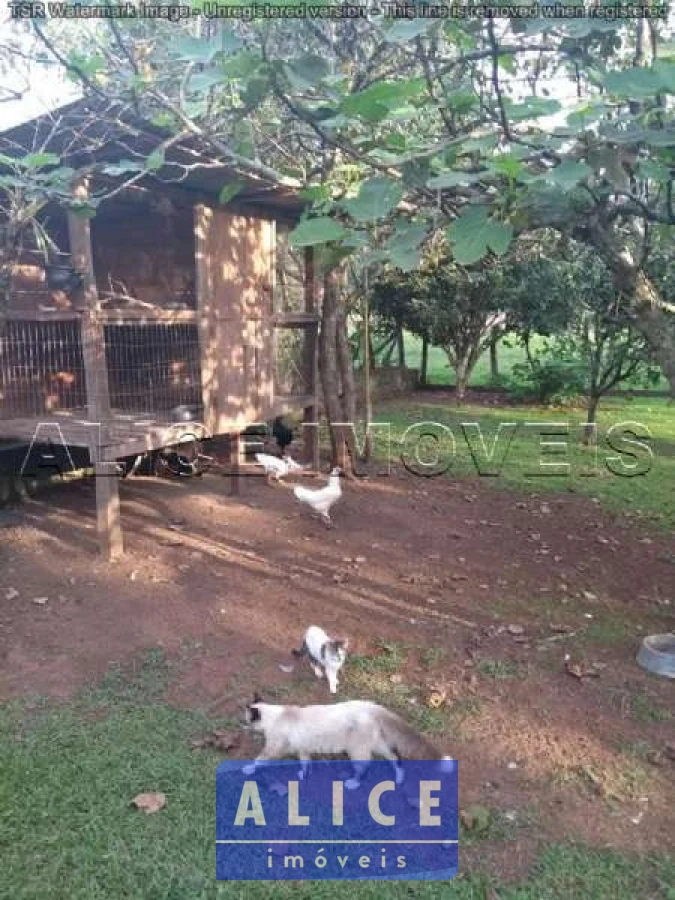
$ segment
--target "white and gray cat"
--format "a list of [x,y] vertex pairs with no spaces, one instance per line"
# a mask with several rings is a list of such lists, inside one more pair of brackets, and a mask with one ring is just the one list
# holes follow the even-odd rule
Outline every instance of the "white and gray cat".
[[332,638],[321,628],[317,626],[310,626],[305,633],[302,646],[297,650],[292,650],[293,655],[297,657],[308,656],[314,672],[318,678],[326,677],[332,694],[337,693],[338,679],[338,673],[346,661],[348,642],[348,638]]

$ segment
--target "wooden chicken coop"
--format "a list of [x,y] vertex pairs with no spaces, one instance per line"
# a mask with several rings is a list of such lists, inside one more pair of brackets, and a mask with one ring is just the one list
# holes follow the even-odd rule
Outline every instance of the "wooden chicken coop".
[[[195,422],[177,422],[172,410],[189,407],[208,436],[230,435],[236,439],[249,425],[267,422],[276,415],[293,412],[314,423],[317,409],[317,317],[311,255],[291,251],[287,238],[303,207],[293,192],[232,172],[226,165],[199,164],[201,149],[194,145],[173,145],[162,168],[126,184],[102,170],[104,163],[150,154],[161,137],[145,125],[119,133],[96,118],[81,102],[60,110],[58,128],[52,116],[39,118],[0,135],[0,153],[17,157],[38,149],[59,153],[63,165],[93,173],[72,185],[79,200],[103,197],[91,219],[51,202],[38,212],[36,228],[23,234],[0,311],[0,438],[26,442],[52,440],[87,450],[95,473],[98,534],[103,552],[113,557],[122,551],[118,477],[113,474],[115,460],[177,444],[195,432]],[[240,188],[233,202],[224,206],[217,201],[224,185],[236,179]],[[316,429],[306,429],[305,451],[316,466]]]

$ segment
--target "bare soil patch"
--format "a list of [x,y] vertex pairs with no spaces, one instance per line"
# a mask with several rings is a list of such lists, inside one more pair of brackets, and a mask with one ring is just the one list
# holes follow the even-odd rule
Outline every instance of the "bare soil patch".
[[[286,702],[331,702],[326,687],[302,664],[283,672],[308,623],[350,636],[353,655],[346,672],[343,695],[389,697],[460,761],[461,804],[480,803],[494,812],[494,827],[478,846],[470,841],[462,856],[515,877],[528,867],[541,841],[562,838],[642,852],[669,847],[675,828],[673,765],[666,747],[674,742],[673,684],[644,673],[634,660],[642,635],[672,629],[675,573],[667,537],[605,512],[588,500],[570,495],[540,497],[493,491],[472,481],[423,481],[399,470],[390,475],[348,483],[330,531],[300,508],[287,488],[267,486],[261,477],[244,480],[240,497],[230,497],[228,480],[215,475],[177,482],[137,478],[121,485],[127,555],[111,566],[95,553],[93,484],[63,486],[4,515],[0,525],[0,698],[47,696],[64,699],[102,676],[113,661],[125,663],[153,646],[186,659],[170,686],[171,703],[212,709],[219,716],[236,716],[255,689]],[[599,663],[597,676],[578,678],[566,670],[565,655],[582,668]],[[429,692],[440,685],[446,695],[441,709],[427,707]]]

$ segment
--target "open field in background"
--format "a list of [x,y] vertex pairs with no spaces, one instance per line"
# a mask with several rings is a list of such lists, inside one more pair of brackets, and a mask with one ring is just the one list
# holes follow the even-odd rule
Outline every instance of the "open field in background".
[[[584,410],[548,410],[530,406],[453,405],[452,396],[420,392],[405,400],[380,404],[375,411],[374,421],[391,424],[391,440],[388,448],[384,430],[375,429],[377,451],[383,460],[389,450],[398,462],[403,452],[412,458],[417,431],[413,429],[408,440],[403,440],[407,430],[416,423],[433,422],[451,429],[452,438],[439,428],[427,430],[436,437],[426,441],[422,458],[432,463],[438,453],[441,467],[447,463],[447,478],[478,477],[477,460],[485,473],[480,480],[492,487],[543,493],[564,491],[592,497],[616,511],[638,518],[646,518],[665,528],[675,528],[675,404],[664,398],[607,398],[600,406],[596,449],[581,445],[584,417]],[[567,456],[544,456],[540,444],[541,440],[568,441]],[[635,428],[637,438],[651,448],[636,448],[620,441],[623,427]],[[550,475],[540,462],[569,462],[568,475]],[[609,429],[614,429],[611,442],[625,451],[633,449],[639,458],[617,454],[608,441]],[[539,429],[569,429],[569,434],[542,438]],[[635,465],[646,474],[632,476],[626,467]],[[478,423],[485,441],[484,447],[472,423]],[[473,456],[465,435],[472,435]],[[502,431],[495,448],[494,442],[501,423]],[[486,455],[494,451],[493,462]],[[463,430],[463,422],[471,426]]]
[[[428,357],[428,381],[429,385],[454,386],[455,381],[454,373],[448,362],[447,354],[439,347],[430,347]],[[523,350],[513,335],[500,341],[498,353],[500,376],[509,377],[514,365],[524,363],[526,359]],[[411,368],[419,370],[421,361],[421,339],[406,333],[405,345],[406,365]],[[484,387],[490,385],[490,374],[489,353],[484,353],[476,365],[469,385],[473,387]],[[660,381],[648,389],[664,391],[668,391],[668,384],[665,378],[661,377]],[[630,380],[620,385],[620,389],[638,388]],[[532,342],[533,351],[543,342],[541,338],[534,338]]]

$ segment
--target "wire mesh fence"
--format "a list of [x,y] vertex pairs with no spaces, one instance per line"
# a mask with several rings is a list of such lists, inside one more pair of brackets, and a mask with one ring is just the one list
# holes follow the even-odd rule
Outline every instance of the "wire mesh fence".
[[292,313],[305,311],[305,286],[306,276],[303,250],[293,249],[290,245],[288,236],[289,230],[278,226],[276,234],[276,259],[274,308],[277,313]]
[[[113,412],[142,414],[159,417],[179,406],[201,407],[200,353],[197,326],[192,324],[124,324],[105,325],[104,333],[110,403]],[[40,417],[46,414],[85,411],[87,404],[80,322],[75,319],[44,322],[21,320],[0,321],[0,420]]]
[[71,411],[86,406],[86,396],[79,322],[75,320],[44,322],[21,320],[0,321],[0,419],[28,418],[58,411]]
[[308,392],[309,386],[306,381],[305,370],[305,357],[307,342],[309,337],[307,327],[276,327],[274,334],[274,369],[275,393],[283,395],[303,395]]
[[104,331],[111,408],[121,412],[166,413],[178,406],[201,406],[200,348],[197,326],[192,324],[125,324],[106,325]]

